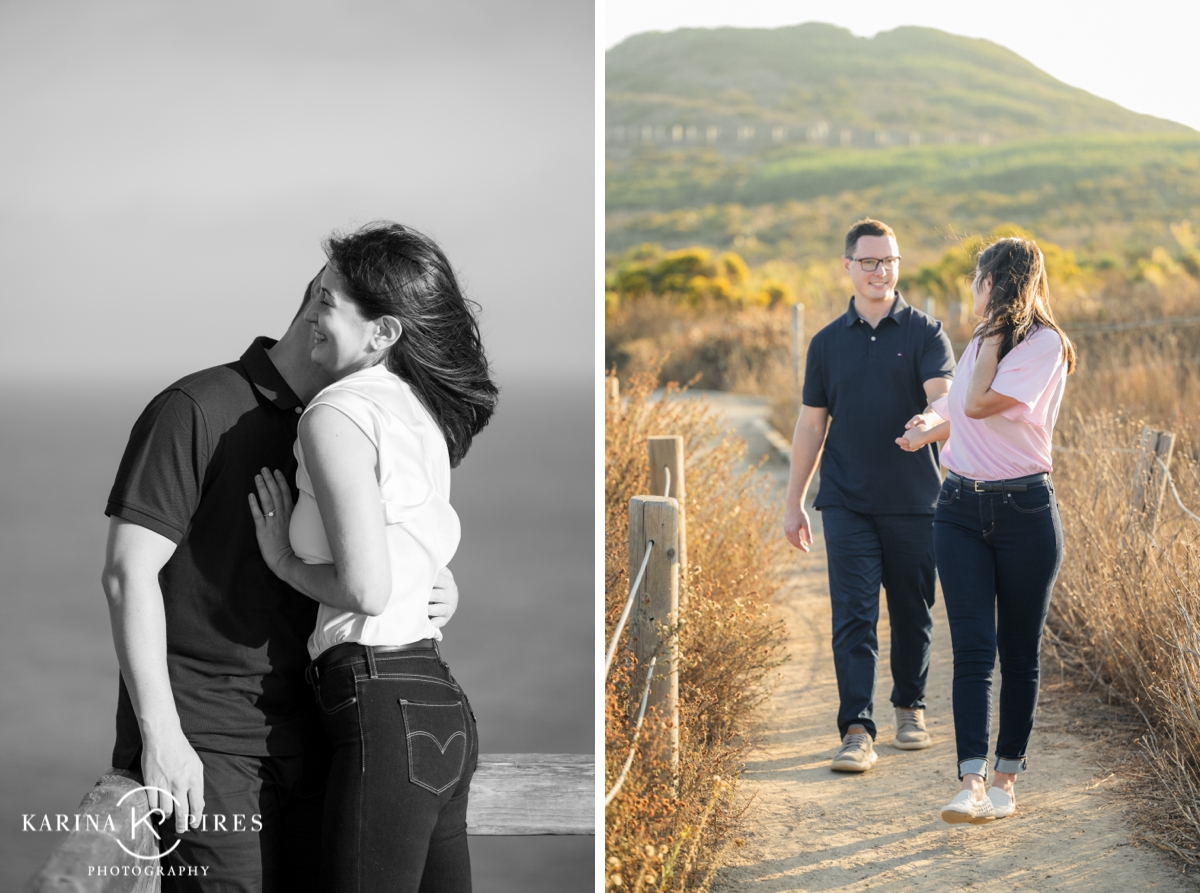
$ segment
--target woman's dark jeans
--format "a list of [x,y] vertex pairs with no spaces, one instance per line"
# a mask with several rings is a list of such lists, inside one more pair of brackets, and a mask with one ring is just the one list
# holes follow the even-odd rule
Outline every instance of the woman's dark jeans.
[[309,667],[332,753],[332,764],[326,796],[322,841],[322,889],[336,893],[367,893],[371,891],[420,891],[424,893],[470,893],[471,882],[466,823],[468,789],[479,756],[476,724],[467,699],[434,648],[373,654],[373,665],[366,655],[341,659],[322,671]]
[[934,521],[934,548],[952,639],[954,659],[953,706],[960,777],[968,771],[987,776],[987,757],[991,715],[991,681],[998,650],[1003,681],[1000,696],[1000,722],[996,753],[996,771],[1011,772],[1023,771],[1037,702],[1040,673],[1040,643],[1054,582],[1063,554],[1062,528],[1051,480],[1029,485],[1025,492],[973,492],[972,482],[956,483],[949,478],[942,484]]

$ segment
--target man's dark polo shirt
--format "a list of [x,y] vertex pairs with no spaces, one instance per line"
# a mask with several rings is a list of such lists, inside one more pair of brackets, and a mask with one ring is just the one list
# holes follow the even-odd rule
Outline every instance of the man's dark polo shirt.
[[[168,671],[183,732],[195,748],[253,756],[297,754],[313,728],[312,695],[302,676],[308,660],[306,641],[314,626],[318,606],[273,576],[261,557],[248,504],[255,474],[262,468],[279,469],[294,482],[296,466],[293,450],[301,404],[265,352],[275,342],[259,337],[237,362],[202,371],[181,379],[154,398],[135,423],[107,503],[106,514],[143,526],[173,541],[178,547],[159,574],[166,616]],[[141,745],[139,728],[123,678],[120,684],[114,766],[133,766]]]
[[951,345],[939,322],[908,305],[897,291],[892,308],[874,329],[858,315],[852,298],[846,313],[819,331],[810,342],[802,398],[803,405],[827,408],[831,419],[824,447],[816,508],[838,507],[865,514],[933,514],[941,482],[936,445],[909,454],[894,442],[904,431],[904,424],[928,405],[922,382],[938,377],[952,378],[955,367]]

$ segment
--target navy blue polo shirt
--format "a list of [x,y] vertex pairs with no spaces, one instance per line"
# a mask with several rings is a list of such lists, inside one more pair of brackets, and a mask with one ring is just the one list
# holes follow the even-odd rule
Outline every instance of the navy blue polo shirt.
[[[237,361],[186,376],[155,397],[135,423],[106,506],[106,514],[146,527],[177,544],[174,552],[159,574],[166,619],[167,668],[182,729],[193,747],[248,756],[279,756],[300,753],[312,734],[319,733],[312,694],[302,675],[308,662],[307,639],[314,627],[318,605],[275,577],[261,557],[248,504],[260,468],[280,469],[293,482],[297,465],[293,450],[302,404],[266,354],[273,341],[259,337]],[[113,765],[122,768],[135,766],[142,740],[124,678],[120,680]]]
[[939,321],[912,307],[897,293],[891,310],[874,329],[856,313],[853,297],[846,313],[819,331],[812,339],[808,350],[802,398],[803,405],[828,408],[830,420],[820,467],[820,483],[815,508],[838,507],[865,514],[933,514],[941,482],[937,450],[934,444],[910,454],[894,443],[907,421],[928,405],[922,383],[935,378],[952,378],[955,366],[951,344]]

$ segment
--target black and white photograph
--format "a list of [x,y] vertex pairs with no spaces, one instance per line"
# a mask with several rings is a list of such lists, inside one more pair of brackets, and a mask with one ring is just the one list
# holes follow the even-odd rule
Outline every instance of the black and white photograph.
[[194,4],[14,0],[0,4],[0,256],[11,290],[0,370],[0,629],[0,888],[39,891],[559,891],[592,889],[595,871],[595,412],[596,224],[595,9],[591,3],[280,0]]

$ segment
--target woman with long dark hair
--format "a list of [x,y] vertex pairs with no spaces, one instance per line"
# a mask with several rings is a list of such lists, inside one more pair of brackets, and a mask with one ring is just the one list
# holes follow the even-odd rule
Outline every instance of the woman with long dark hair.
[[[972,286],[976,314],[984,320],[963,352],[950,393],[933,404],[933,411],[911,419],[898,443],[908,451],[944,439],[941,460],[947,471],[934,516],[934,549],[951,632],[954,657],[953,702],[961,791],[940,811],[943,821],[981,823],[1010,815],[1016,810],[1015,779],[1026,767],[1026,753],[1038,697],[1041,639],[1053,586],[1063,555],[1062,529],[1051,476],[1051,441],[1067,377],[1075,363],[1075,349],[1052,317],[1044,258],[1034,241],[1008,237],[991,244],[980,254]],[[987,789],[992,673],[998,651],[1001,664],[1000,723],[992,785]]]
[[335,379],[309,403],[300,420],[296,448],[298,498],[294,508],[284,475],[264,469],[249,500],[263,557],[276,576],[322,604],[308,648],[313,661],[308,670],[333,753],[322,835],[322,888],[331,891],[470,891],[471,883],[466,833],[466,800],[478,753],[478,738],[469,702],[441,659],[436,642],[442,636],[427,614],[431,589],[459,543],[459,521],[449,501],[450,475],[494,410],[497,398],[473,313],[444,254],[433,241],[408,227],[382,221],[325,242],[328,263],[314,284],[303,317],[312,327],[312,360]]

